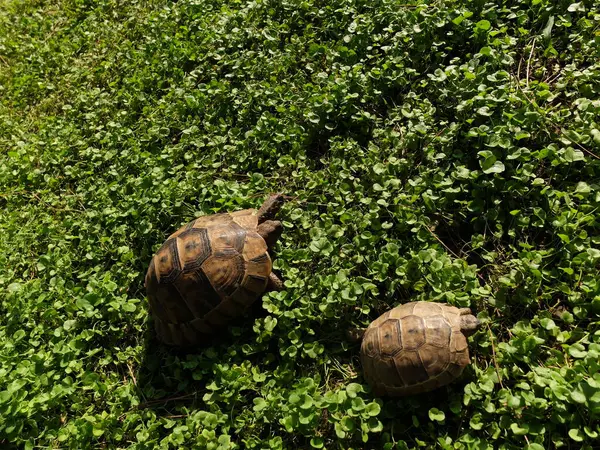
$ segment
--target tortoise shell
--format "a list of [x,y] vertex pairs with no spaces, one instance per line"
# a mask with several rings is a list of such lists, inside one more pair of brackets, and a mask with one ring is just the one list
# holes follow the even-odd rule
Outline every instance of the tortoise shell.
[[258,218],[256,209],[247,209],[241,211],[204,216],[188,223],[169,236],[153,257],[146,274],[145,283],[151,312],[153,316],[156,332],[160,340],[169,345],[189,345],[198,344],[218,329],[240,315],[265,291],[272,268],[272,263],[265,240],[258,233]]
[[473,331],[479,326],[479,322],[467,308],[461,309],[448,305],[429,302],[411,302],[397,307],[383,314],[369,325],[364,334],[361,349],[361,360],[365,378],[372,387],[375,395],[387,395],[399,397],[426,392],[448,384],[461,375],[464,369],[470,362],[466,335]]

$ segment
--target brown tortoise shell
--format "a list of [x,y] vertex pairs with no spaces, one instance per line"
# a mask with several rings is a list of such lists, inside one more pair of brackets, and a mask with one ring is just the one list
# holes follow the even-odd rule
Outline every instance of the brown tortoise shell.
[[376,395],[388,395],[398,397],[426,392],[448,384],[461,375],[464,369],[470,362],[467,339],[461,330],[461,310],[450,305],[427,302],[411,302],[397,307],[383,314],[366,328],[361,347],[361,360],[365,377]]
[[239,316],[265,291],[272,265],[265,240],[257,233],[258,217],[255,208],[229,213],[224,213],[201,217],[183,226],[169,237],[153,257],[148,269],[145,280],[150,309],[154,319],[155,329],[160,340],[169,345],[194,345],[200,343],[232,319]]

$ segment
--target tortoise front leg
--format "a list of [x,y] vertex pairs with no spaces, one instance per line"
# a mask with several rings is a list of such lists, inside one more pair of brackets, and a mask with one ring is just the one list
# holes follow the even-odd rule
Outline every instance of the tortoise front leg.
[[283,282],[275,273],[271,272],[268,279],[267,288],[268,291],[280,291],[284,289],[284,285]]
[[283,231],[283,226],[280,221],[272,220],[267,220],[259,225],[257,230],[259,235],[264,239],[270,251],[280,237]]

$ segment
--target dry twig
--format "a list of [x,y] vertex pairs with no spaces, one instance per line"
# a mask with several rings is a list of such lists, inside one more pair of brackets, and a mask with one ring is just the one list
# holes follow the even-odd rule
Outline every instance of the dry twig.
[[531,50],[527,64],[526,77],[526,85],[528,89],[529,87],[530,69],[531,61],[535,48],[535,43],[536,39],[534,38],[532,43],[532,47]]
[[136,409],[144,409],[151,406],[163,403],[165,404],[171,401],[181,400],[188,399],[197,395],[200,391],[196,391],[187,395],[170,397],[160,399],[147,401],[136,406]]
[[490,337],[490,340],[492,349],[492,353],[493,361],[498,379],[500,385],[503,390],[505,388],[504,387],[502,383],[502,379],[500,375],[499,367],[497,362],[495,348],[494,341],[494,337],[492,332],[491,329],[488,324],[487,326]]
[[460,256],[458,255],[445,244],[429,227],[425,225],[425,226],[427,229],[437,241],[443,245],[449,252],[457,258],[460,258]]
[[137,387],[137,380],[132,369],[131,365],[128,362],[127,365],[128,369],[133,381],[134,385]]

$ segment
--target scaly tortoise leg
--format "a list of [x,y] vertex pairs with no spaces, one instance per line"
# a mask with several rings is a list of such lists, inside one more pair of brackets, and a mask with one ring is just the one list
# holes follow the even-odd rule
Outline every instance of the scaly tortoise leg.
[[268,279],[267,288],[268,291],[280,291],[284,289],[284,285],[283,282],[275,273],[271,272]]
[[283,226],[281,222],[276,220],[267,220],[260,224],[257,229],[258,234],[263,238],[269,250],[272,250],[283,231]]

